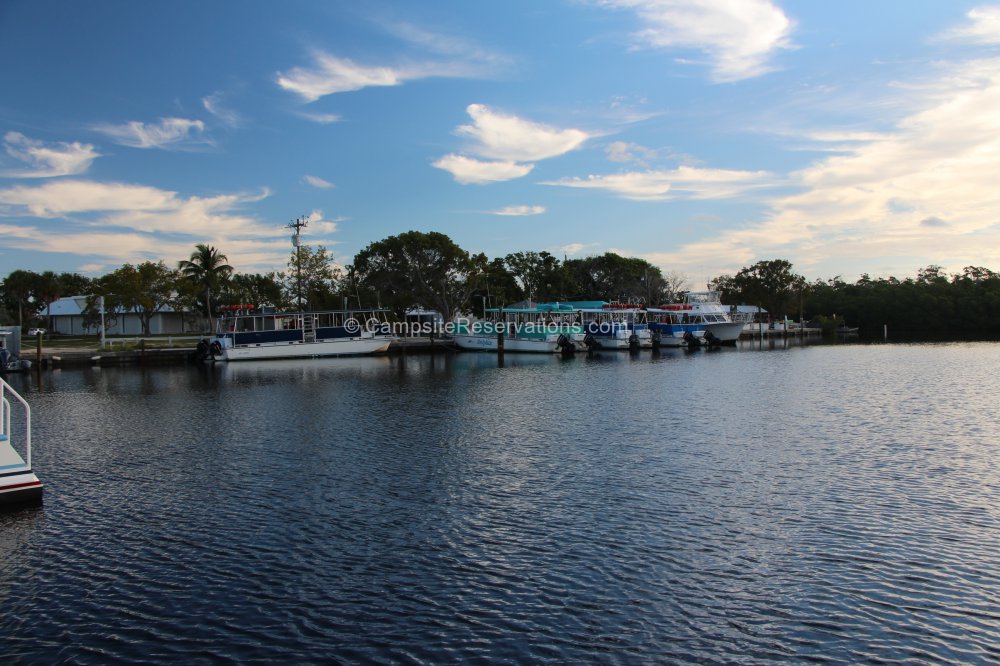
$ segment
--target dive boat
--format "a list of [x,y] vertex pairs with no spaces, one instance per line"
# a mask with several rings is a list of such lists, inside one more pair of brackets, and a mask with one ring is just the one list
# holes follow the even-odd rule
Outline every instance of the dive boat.
[[575,320],[577,311],[563,304],[540,304],[533,307],[517,308],[490,308],[486,310],[487,319],[475,321],[461,320],[454,324],[452,338],[458,347],[465,350],[498,351],[501,331],[503,335],[504,352],[573,353],[584,338],[584,331]]
[[[8,384],[0,378],[0,509],[41,503],[43,487],[41,482],[31,469],[31,414],[29,404]],[[11,415],[16,405],[21,414],[19,434],[23,432],[23,447],[24,457],[14,448]]]
[[709,332],[715,339],[724,344],[735,344],[743,330],[745,322],[731,316],[731,312],[735,313],[735,308],[728,308],[721,303],[721,295],[719,291],[710,290],[685,292],[683,303],[663,306],[668,309],[673,309],[681,313],[683,322],[694,324],[704,331],[707,338]]
[[[208,345],[208,353],[213,359],[230,361],[373,354],[387,351],[392,340],[391,329],[386,317],[386,311],[380,309],[292,312],[268,312],[256,310],[251,305],[228,306],[226,313],[218,321],[216,335]],[[201,356],[205,355],[206,350],[201,349]]]
[[655,308],[647,308],[647,315],[648,323],[655,344],[668,347],[699,346],[706,337],[706,329],[701,325],[690,322],[690,315],[686,315],[681,304],[671,304]]

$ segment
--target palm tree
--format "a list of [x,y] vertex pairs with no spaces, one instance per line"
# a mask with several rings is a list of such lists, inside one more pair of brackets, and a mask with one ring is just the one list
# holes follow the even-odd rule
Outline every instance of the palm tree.
[[198,288],[204,290],[206,309],[210,325],[210,330],[214,330],[214,320],[212,314],[212,291],[218,291],[231,275],[234,269],[226,263],[229,259],[216,248],[206,244],[196,244],[196,251],[191,254],[190,259],[179,262],[179,268],[183,276]]

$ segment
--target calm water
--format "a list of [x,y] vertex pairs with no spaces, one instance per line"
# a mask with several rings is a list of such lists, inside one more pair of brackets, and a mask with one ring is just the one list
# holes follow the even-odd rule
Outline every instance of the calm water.
[[811,346],[769,351],[605,353],[569,359],[508,355],[504,369],[486,354],[268,362],[197,367],[68,370],[10,378],[35,410],[35,468],[47,487],[44,508],[0,516],[0,655],[4,663],[307,663],[774,662],[997,662],[1000,658],[1000,344]]

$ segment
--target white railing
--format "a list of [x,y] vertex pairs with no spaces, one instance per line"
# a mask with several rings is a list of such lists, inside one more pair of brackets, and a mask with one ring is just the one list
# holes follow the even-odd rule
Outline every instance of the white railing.
[[26,450],[25,461],[27,468],[31,470],[31,414],[29,404],[9,385],[0,377],[0,429],[0,440],[11,444],[11,404],[8,395],[23,407],[24,411],[25,443]]

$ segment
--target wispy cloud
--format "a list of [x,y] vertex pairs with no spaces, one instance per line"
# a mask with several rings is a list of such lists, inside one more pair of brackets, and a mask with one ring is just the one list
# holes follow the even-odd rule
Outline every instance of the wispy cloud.
[[243,125],[243,118],[238,112],[226,106],[225,101],[226,95],[221,92],[217,92],[202,99],[202,104],[206,111],[218,118],[221,123],[230,128],[237,128]]
[[582,243],[570,243],[559,248],[561,252],[569,256],[575,256],[589,249],[593,249],[599,247],[600,243],[590,243],[586,244]]
[[316,176],[310,175],[304,175],[303,181],[312,186],[319,189],[329,189],[334,188],[334,184]]
[[721,199],[735,197],[752,189],[775,185],[775,179],[772,174],[762,171],[746,171],[702,168],[681,166],[672,170],[655,170],[605,175],[591,175],[585,178],[576,177],[540,183],[546,185],[605,190],[627,199],[639,200],[694,199]]
[[296,67],[276,75],[276,82],[281,88],[299,95],[308,103],[328,95],[355,91],[370,87],[397,86],[411,81],[429,78],[479,78],[492,75],[509,64],[509,58],[484,48],[466,38],[437,32],[408,22],[380,21],[379,27],[402,42],[402,50],[415,52],[396,58],[396,64],[361,64],[350,58],[339,56],[317,48],[310,51],[311,64]]
[[447,171],[452,174],[456,181],[463,184],[483,184],[506,181],[525,176],[533,170],[533,164],[520,164],[509,161],[484,161],[456,154],[448,154],[433,162],[432,166]]
[[196,242],[208,242],[224,248],[231,261],[240,260],[247,269],[258,266],[268,271],[283,266],[288,256],[288,245],[285,237],[277,238],[273,225],[240,213],[241,209],[269,196],[269,191],[227,194],[210,197],[184,197],[175,192],[141,185],[83,180],[58,180],[34,187],[18,186],[0,189],[0,214],[9,219],[37,218],[30,223],[5,225],[2,231],[8,248],[86,256],[88,264],[114,266],[126,262],[187,256]]
[[646,166],[657,158],[657,152],[637,144],[620,141],[616,141],[608,145],[605,150],[608,160],[612,162],[621,163],[634,163],[640,166]]
[[77,175],[85,172],[99,155],[91,144],[58,142],[46,144],[41,141],[31,139],[17,132],[8,132],[4,137],[5,150],[8,155],[30,166],[26,168],[3,171],[2,176],[17,178],[44,178]]
[[1000,194],[994,178],[1000,168],[1000,57],[945,65],[936,79],[906,92],[920,91],[924,98],[916,111],[900,118],[890,130],[877,133],[869,140],[840,146],[842,152],[817,161],[791,176],[797,192],[774,199],[764,220],[711,240],[689,244],[657,258],[664,265],[680,266],[715,265],[725,258],[735,269],[756,259],[794,255],[796,266],[807,274],[841,275],[847,265],[884,266],[887,271],[913,272],[921,265],[933,262],[955,271],[968,264],[993,265],[1000,263]]
[[503,216],[530,216],[542,214],[546,212],[546,207],[538,205],[515,205],[505,207],[494,211],[493,214]]
[[637,43],[654,48],[673,49],[693,49],[703,53],[709,58],[713,81],[732,82],[759,76],[772,70],[769,60],[776,50],[791,47],[790,37],[794,24],[784,13],[769,0],[745,0],[718,2],[705,2],[701,0],[600,0],[599,4],[612,8],[633,10],[645,26],[634,35]]
[[331,124],[343,121],[341,115],[330,113],[300,113],[301,116],[313,122],[321,124]]
[[200,143],[211,143],[201,135],[205,128],[203,121],[178,118],[162,118],[158,124],[149,124],[138,121],[132,121],[122,125],[102,124],[94,126],[93,130],[102,133],[121,145],[137,148],[157,148],[168,149]]
[[408,77],[405,72],[387,66],[368,66],[360,65],[349,59],[337,57],[321,51],[313,51],[313,64],[310,68],[296,67],[285,74],[279,73],[276,80],[279,87],[302,96],[306,101],[311,102],[331,94],[354,91],[369,87],[401,85]]

